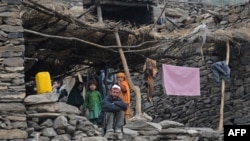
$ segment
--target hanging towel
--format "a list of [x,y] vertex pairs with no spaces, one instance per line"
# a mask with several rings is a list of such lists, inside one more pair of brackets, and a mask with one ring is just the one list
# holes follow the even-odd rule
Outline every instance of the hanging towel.
[[165,88],[165,91],[167,95],[189,96],[200,96],[200,75],[199,68],[185,67],[176,66],[163,64],[162,66],[163,72],[163,84]]

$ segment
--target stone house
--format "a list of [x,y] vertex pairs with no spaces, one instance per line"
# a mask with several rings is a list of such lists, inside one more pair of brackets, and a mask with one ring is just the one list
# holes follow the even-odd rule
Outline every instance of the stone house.
[[[173,120],[183,123],[185,126],[208,127],[216,129],[219,122],[219,113],[221,97],[221,86],[215,85],[211,71],[211,64],[218,61],[225,59],[225,55],[226,40],[230,40],[231,50],[229,65],[231,68],[231,79],[230,83],[226,83],[225,92],[224,124],[249,124],[249,93],[250,88],[249,73],[249,32],[249,5],[244,5],[228,7],[228,9],[218,8],[212,9],[224,16],[217,24],[213,22],[212,11],[204,12],[200,6],[190,8],[184,4],[179,6],[186,11],[189,15],[181,16],[175,21],[179,25],[178,29],[169,23],[167,27],[158,29],[161,34],[168,33],[176,33],[177,30],[182,32],[168,39],[173,40],[179,37],[183,37],[183,40],[178,40],[172,45],[165,44],[158,50],[154,52],[147,52],[143,55],[150,55],[150,57],[156,59],[160,64],[164,63],[182,66],[199,67],[201,76],[201,97],[174,97],[166,95],[163,89],[162,84],[161,71],[156,80],[152,104],[146,102],[146,89],[143,83],[142,76],[138,72],[132,73],[132,77],[135,83],[140,86],[142,93],[142,110],[150,115],[156,123],[166,119]],[[75,35],[75,37],[80,37],[84,35],[84,39],[88,39],[94,42],[96,38],[92,37],[99,37],[97,43],[108,45],[113,45],[114,41],[112,36],[106,35],[95,34],[91,37],[90,32],[83,31],[80,35],[70,34],[71,32],[80,31],[80,29],[68,25],[61,21],[54,20],[53,18],[44,16],[43,18],[51,18],[54,22],[38,25],[36,24],[44,20],[37,17],[28,17],[24,10],[20,12],[21,0],[2,0],[0,6],[1,11],[0,15],[1,19],[0,32],[1,59],[0,88],[0,140],[24,140],[29,137],[34,130],[39,130],[35,123],[50,125],[50,121],[40,123],[39,119],[44,117],[42,116],[56,117],[61,114],[41,114],[46,108],[39,108],[39,106],[33,106],[27,110],[27,105],[23,102],[26,96],[25,81],[25,76],[32,76],[35,71],[43,70],[44,62],[37,62],[35,67],[30,67],[33,72],[25,70],[28,65],[27,61],[35,55],[40,60],[52,60],[59,53],[60,61],[71,67],[70,64],[83,56],[88,56],[88,59],[93,58],[93,61],[99,66],[106,61],[104,57],[100,59],[94,55],[91,57],[93,46],[87,45],[86,50],[82,50],[77,47],[83,47],[78,42],[63,42],[60,40],[51,40],[29,33],[27,29],[40,29],[44,34],[69,35]],[[207,44],[203,47],[204,59],[203,61],[199,49],[201,42],[200,38],[190,38],[190,36],[181,36],[182,35],[189,35],[187,29],[191,30],[202,22],[206,22],[211,32],[207,35]],[[141,63],[145,59],[135,58],[132,55],[130,63]],[[88,135],[94,136],[93,127],[82,121],[82,124],[88,125],[88,129],[91,129]],[[53,129],[47,128],[44,132],[47,140],[51,134],[46,134]],[[119,63],[119,55],[116,55],[117,59],[112,58],[113,65]],[[66,109],[72,113],[77,115],[78,111],[74,109]],[[97,50],[108,57],[110,52]],[[38,19],[25,21],[25,18],[34,18]],[[64,50],[66,46],[70,46],[72,50]],[[74,123],[75,117],[67,117]],[[56,120],[63,121],[66,119],[61,117]],[[55,27],[60,27],[60,30],[53,30]],[[84,58],[86,64],[90,64],[86,58]],[[109,4],[106,4],[107,11],[109,11]],[[62,59],[65,54],[67,55],[67,59]],[[44,52],[52,54],[44,56]],[[64,130],[56,130],[63,134]],[[136,103],[132,103],[133,110]],[[66,105],[56,104],[59,107]],[[105,16],[105,3],[103,11]],[[124,41],[126,36],[121,36]],[[28,119],[33,121],[28,124]],[[145,1],[152,5],[151,1]],[[144,11],[147,5],[143,5]],[[72,31],[62,33],[61,31]],[[86,121],[86,119],[81,118],[81,120]],[[37,129],[33,129],[32,127],[37,127]],[[56,26],[52,25],[57,22]],[[86,5],[91,4],[90,1]],[[135,97],[131,98],[135,101]],[[37,109],[38,113],[34,113]],[[27,33],[23,34],[24,30]],[[49,107],[49,104],[44,107]],[[135,12],[131,12],[130,15]]]
[[[120,20],[129,22],[132,24],[148,24],[154,22],[154,9],[158,2],[153,0],[142,0],[144,1],[136,0],[132,0],[128,1],[124,0],[100,0],[102,1],[96,0],[88,0],[83,2],[83,5],[87,7],[94,5],[101,8],[101,10],[103,18],[118,21]],[[97,10],[98,12],[98,7]]]

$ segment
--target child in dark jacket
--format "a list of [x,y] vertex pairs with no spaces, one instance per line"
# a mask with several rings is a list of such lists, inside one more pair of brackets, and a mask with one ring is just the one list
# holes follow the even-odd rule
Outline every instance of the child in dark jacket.
[[65,85],[63,85],[63,80],[61,79],[55,79],[53,83],[53,93],[57,95],[58,95],[58,100],[56,101],[61,102],[66,102],[67,100],[68,93],[65,87]]

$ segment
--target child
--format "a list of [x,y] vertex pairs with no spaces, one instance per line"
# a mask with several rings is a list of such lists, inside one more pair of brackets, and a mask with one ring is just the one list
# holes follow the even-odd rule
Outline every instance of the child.
[[68,93],[67,90],[66,90],[64,85],[63,84],[63,80],[61,79],[55,79],[53,83],[53,93],[58,94],[58,100],[56,101],[61,102],[66,102],[67,100]]
[[100,92],[97,89],[96,91],[97,86],[97,82],[94,80],[90,80],[88,87],[89,89],[86,94],[85,103],[85,109],[86,107],[89,111],[89,117],[88,117],[90,121],[94,124],[97,124],[98,118],[101,111],[101,108],[102,100]]
[[131,118],[130,103],[130,88],[128,82],[127,82],[125,73],[119,72],[119,74],[118,72],[116,76],[117,78],[117,82],[118,84],[121,88],[120,98],[128,105],[127,111],[126,109],[125,113],[125,118],[127,119]]

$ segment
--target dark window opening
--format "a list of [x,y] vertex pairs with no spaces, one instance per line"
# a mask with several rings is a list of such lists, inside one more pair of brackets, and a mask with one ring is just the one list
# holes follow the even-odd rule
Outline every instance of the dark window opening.
[[106,6],[102,6],[102,14],[104,21],[105,19],[115,21],[121,21],[125,23],[129,23],[133,25],[139,25],[153,23],[152,9],[150,6],[146,7],[132,7],[120,6],[104,5]]

